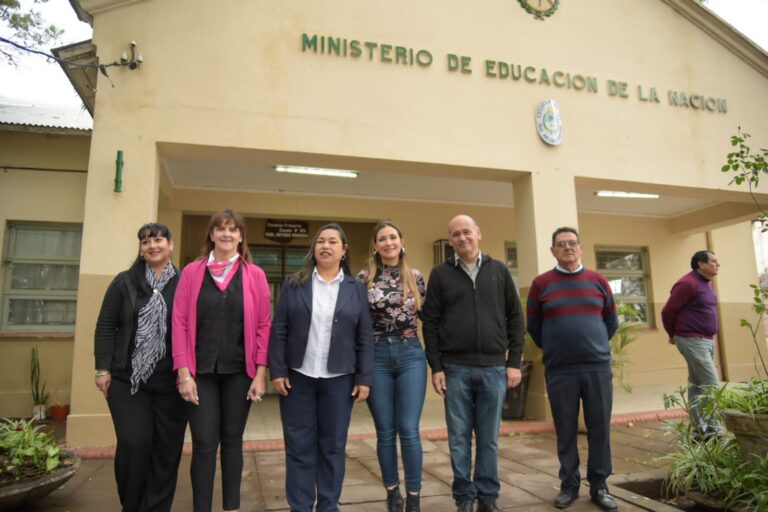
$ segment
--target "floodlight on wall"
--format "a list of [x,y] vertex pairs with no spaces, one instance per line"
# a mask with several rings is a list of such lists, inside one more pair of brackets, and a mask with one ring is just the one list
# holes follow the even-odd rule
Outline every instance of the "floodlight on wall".
[[307,167],[284,165],[276,165],[273,169],[277,172],[309,175],[324,176],[348,178],[356,178],[359,172],[348,170],[333,169],[323,168]]
[[618,191],[612,191],[602,190],[595,192],[595,195],[599,197],[620,198],[628,198],[651,199],[657,199],[660,197],[658,194],[646,193],[641,193]]
[[120,59],[120,65],[125,66],[132,70],[140,68],[143,63],[144,59],[142,54],[136,52],[137,44],[135,41],[131,41],[130,46],[130,58],[127,52],[122,52]]

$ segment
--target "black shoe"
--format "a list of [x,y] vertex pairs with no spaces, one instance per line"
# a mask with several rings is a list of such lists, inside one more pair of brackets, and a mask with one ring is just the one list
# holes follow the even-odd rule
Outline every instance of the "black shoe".
[[467,500],[469,501],[463,501],[458,503],[457,506],[457,512],[473,512],[473,501]]
[[598,489],[595,493],[591,494],[591,501],[600,507],[603,511],[617,511],[618,507],[614,499],[609,493],[607,489]]
[[402,497],[400,493],[399,486],[397,486],[393,489],[387,489],[386,508],[387,512],[403,512],[403,501]]
[[554,506],[559,509],[564,509],[570,507],[573,502],[578,498],[578,491],[574,492],[561,491],[556,497],[554,501]]
[[482,499],[478,501],[478,505],[477,512],[501,512],[496,503],[496,499],[482,500]]
[[412,494],[408,493],[406,496],[405,512],[420,512],[420,494]]

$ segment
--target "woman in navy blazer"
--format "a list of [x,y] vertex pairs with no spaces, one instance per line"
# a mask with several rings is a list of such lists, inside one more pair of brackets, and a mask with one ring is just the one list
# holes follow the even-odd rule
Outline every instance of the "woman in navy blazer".
[[365,401],[369,393],[373,372],[373,343],[371,322],[365,288],[350,273],[346,255],[348,248],[347,236],[338,224],[327,224],[318,230],[306,259],[306,267],[288,278],[283,285],[272,326],[268,359],[273,387],[279,395],[286,454],[286,495],[291,511],[310,512],[316,507],[317,512],[337,511],[345,469],[345,448],[353,403]]

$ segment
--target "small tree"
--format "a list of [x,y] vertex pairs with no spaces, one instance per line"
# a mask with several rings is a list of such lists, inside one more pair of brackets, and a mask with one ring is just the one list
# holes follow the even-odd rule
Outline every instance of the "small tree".
[[[742,132],[739,126],[737,134],[731,137],[731,145],[735,150],[727,154],[727,163],[722,166],[722,172],[736,174],[728,184],[742,185],[746,183],[751,198],[759,213],[759,217],[763,224],[762,232],[767,232],[768,213],[760,204],[755,196],[754,190],[758,187],[762,175],[768,174],[768,149],[762,148],[755,152],[747,143],[750,134]],[[751,285],[753,292],[753,302],[752,309],[757,315],[757,321],[755,325],[745,319],[740,320],[742,326],[750,330],[763,371],[768,375],[768,367],[762,353],[761,347],[758,341],[760,322],[768,312],[766,305],[768,301],[768,290],[762,289],[757,285]]]

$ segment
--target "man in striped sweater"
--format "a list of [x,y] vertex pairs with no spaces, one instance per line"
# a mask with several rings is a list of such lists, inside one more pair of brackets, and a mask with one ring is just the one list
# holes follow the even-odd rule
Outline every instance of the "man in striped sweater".
[[528,330],[534,341],[543,351],[546,384],[556,431],[561,484],[561,490],[553,502],[557,508],[567,508],[578,498],[580,484],[579,461],[577,446],[579,404],[583,403],[588,442],[587,478],[590,485],[591,500],[603,510],[610,511],[619,509],[607,489],[606,480],[612,471],[610,447],[610,423],[612,404],[612,384],[610,340],[618,326],[615,302],[608,282],[601,274],[584,268],[581,262],[582,249],[577,229],[562,226],[553,232],[551,252],[558,262],[555,268],[536,277],[531,286],[527,303]]

